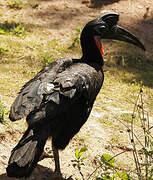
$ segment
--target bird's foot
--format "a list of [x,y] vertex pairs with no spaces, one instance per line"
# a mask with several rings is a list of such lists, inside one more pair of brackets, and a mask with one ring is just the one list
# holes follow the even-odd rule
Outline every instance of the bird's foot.
[[52,176],[53,180],[64,180],[64,179],[61,172],[57,171],[54,171],[53,175]]
[[53,180],[73,180],[72,177],[73,176],[71,176],[67,178],[60,172],[58,171],[54,171],[53,176],[52,175]]
[[54,174],[54,175],[61,176],[62,176],[62,175],[61,171],[56,171],[55,169]]

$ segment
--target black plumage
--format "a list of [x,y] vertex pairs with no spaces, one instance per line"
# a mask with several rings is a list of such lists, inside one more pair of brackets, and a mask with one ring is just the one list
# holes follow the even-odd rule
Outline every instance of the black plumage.
[[104,77],[102,68],[103,64],[102,49],[101,38],[120,39],[135,44],[144,50],[144,46],[140,43],[138,39],[126,31],[126,37],[119,38],[118,34],[122,35],[122,32],[125,36],[125,30],[121,32],[117,32],[116,28],[121,29],[121,28],[117,26],[118,15],[114,13],[107,13],[98,18],[89,22],[84,28],[81,34],[81,43],[83,55],[81,59],[59,59],[50,64],[39,72],[35,77],[25,84],[11,107],[9,118],[13,121],[18,120],[25,117],[28,124],[28,128],[19,142],[13,150],[12,150],[7,169],[8,176],[20,178],[21,177],[28,177],[36,166],[43,151],[47,139],[50,135],[52,137],[53,151],[55,158],[55,172],[60,174],[60,168],[58,156],[58,149],[64,149],[72,138],[77,133],[88,118],[94,103],[96,97],[102,86]]

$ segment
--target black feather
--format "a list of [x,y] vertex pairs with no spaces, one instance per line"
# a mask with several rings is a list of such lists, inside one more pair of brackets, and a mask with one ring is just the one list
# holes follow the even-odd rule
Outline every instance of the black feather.
[[[94,103],[96,97],[103,83],[103,73],[102,69],[103,59],[91,35],[89,33],[89,38],[91,38],[92,46],[93,50],[96,49],[92,56],[87,57],[87,54],[80,59],[59,59],[50,64],[38,73],[35,77],[25,84],[11,107],[9,118],[13,121],[18,120],[25,117],[29,126],[27,130],[16,147],[12,151],[7,170],[8,177],[26,177],[30,175],[32,171],[36,166],[43,151],[44,146],[48,137],[51,136],[54,145],[56,149],[64,149],[72,138],[77,133],[88,118]],[[85,41],[86,40],[82,35],[81,39]]]
[[49,128],[46,126],[41,126],[41,128],[39,127],[32,128],[28,128],[19,142],[13,150],[12,149],[11,155],[9,160],[9,164],[6,170],[7,170],[7,175],[10,177],[14,177],[18,178],[25,177],[31,176],[30,175],[32,171],[36,166],[43,151],[44,147],[44,146],[49,135]]

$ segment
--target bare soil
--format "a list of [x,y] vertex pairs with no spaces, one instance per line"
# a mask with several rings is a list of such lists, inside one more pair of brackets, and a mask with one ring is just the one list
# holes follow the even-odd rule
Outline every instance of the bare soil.
[[[18,14],[14,9],[8,11],[12,14],[12,20],[17,19],[28,26],[30,30],[34,28],[37,35],[37,28],[43,29],[45,28],[44,36],[48,38],[57,37],[61,42],[70,40],[70,34],[74,31],[76,27],[81,27],[87,23],[90,20],[100,15],[101,11],[108,10],[116,12],[120,14],[120,20],[119,24],[136,34],[145,45],[147,49],[148,57],[151,50],[153,39],[153,2],[149,0],[142,1],[138,0],[133,1],[129,0],[117,0],[119,1],[107,0],[101,1],[101,4],[96,7],[92,6],[88,1],[80,0],[39,0],[39,6],[34,9],[29,7],[18,10]],[[85,146],[89,149],[87,154],[88,158],[85,162],[86,165],[82,167],[82,171],[86,180],[97,165],[97,160],[96,156],[105,153],[117,154],[123,150],[130,148],[130,146],[127,140],[128,138],[126,130],[121,125],[121,130],[102,127],[98,120],[100,117],[104,117],[105,113],[101,112],[99,113],[93,110],[87,122],[82,128],[80,132],[71,141],[64,151],[60,152],[61,166],[63,174],[67,178],[71,176],[73,179],[77,178],[81,179],[79,172],[73,163],[75,149]],[[1,136],[0,143],[0,180],[10,180],[13,178],[8,178],[6,174],[6,169],[10,153],[12,149],[16,144],[22,135],[23,131],[18,129],[14,134],[15,130],[9,131],[6,136]],[[38,163],[39,164],[32,175],[29,179],[45,180],[54,179],[52,175],[54,168],[53,158],[45,158]],[[113,134],[121,137],[121,143],[112,147],[109,142],[112,141]],[[114,122],[114,114],[121,113],[121,109],[114,109],[110,108],[109,118]],[[131,152],[129,149],[124,156],[121,156],[122,162],[126,161],[127,156],[131,157]],[[2,16],[2,21],[8,20],[11,14],[6,14]],[[44,149],[51,148],[51,143],[49,139]],[[8,7],[2,5],[0,8],[7,11]],[[129,161],[128,167],[133,166],[133,161]],[[1,129],[5,128],[5,126],[0,124]]]

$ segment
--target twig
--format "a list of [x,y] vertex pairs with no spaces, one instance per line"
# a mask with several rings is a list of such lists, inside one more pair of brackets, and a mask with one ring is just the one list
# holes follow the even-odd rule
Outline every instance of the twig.
[[140,94],[139,93],[135,102],[134,108],[132,116],[131,129],[131,131],[129,131],[129,136],[131,143],[133,147],[133,155],[136,167],[137,173],[139,180],[143,179],[140,177],[142,177],[140,165],[138,156],[136,148],[135,143],[134,137],[138,137],[134,135],[134,122],[135,114],[137,107],[138,102]]
[[81,176],[83,180],[85,180],[83,173],[81,171],[81,167],[80,162],[81,161],[77,160],[77,167]]

